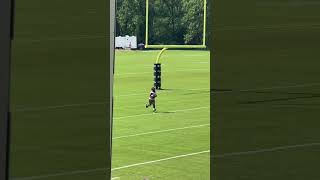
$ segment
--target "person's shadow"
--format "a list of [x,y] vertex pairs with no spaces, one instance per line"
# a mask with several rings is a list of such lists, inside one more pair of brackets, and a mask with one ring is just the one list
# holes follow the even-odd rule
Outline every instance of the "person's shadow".
[[160,113],[167,114],[176,113],[172,111],[158,111],[155,113]]

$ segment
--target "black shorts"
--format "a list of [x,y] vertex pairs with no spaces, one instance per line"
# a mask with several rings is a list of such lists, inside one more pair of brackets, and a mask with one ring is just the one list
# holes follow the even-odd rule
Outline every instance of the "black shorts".
[[149,104],[151,105],[155,104],[155,100],[153,99],[154,100],[150,99],[149,100]]
[[156,108],[155,101],[155,99],[149,99],[149,106],[151,106],[152,104],[153,108]]

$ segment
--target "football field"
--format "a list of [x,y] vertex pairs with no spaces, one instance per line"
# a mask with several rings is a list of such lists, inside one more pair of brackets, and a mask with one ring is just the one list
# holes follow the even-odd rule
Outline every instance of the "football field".
[[150,89],[153,85],[153,64],[159,51],[117,51],[115,65],[114,106],[113,162],[112,171],[114,177],[120,177],[121,179],[140,180],[145,177],[152,179],[208,180],[210,176],[210,90],[210,53],[207,51],[178,51],[168,51],[163,55],[162,62],[162,86],[163,90],[157,90],[158,96],[156,100],[157,112],[153,113],[151,108],[146,109],[145,104],[147,103]]
[[312,0],[305,1],[297,0],[270,1],[266,0],[256,1],[240,1],[235,0],[231,2],[223,1],[217,2],[215,13],[216,21],[213,31],[216,38],[214,44],[216,51],[213,55],[213,99],[212,103],[213,115],[214,158],[213,163],[215,178],[225,180],[281,180],[285,179],[296,180],[306,179],[311,180],[319,179],[318,164],[320,160],[319,152],[320,148],[319,93],[320,89],[319,72],[320,59],[319,48],[320,33],[319,14],[319,2]]
[[[107,126],[109,101],[108,56],[107,16],[106,18],[107,1],[84,2],[74,1],[47,1],[33,0],[28,2],[16,0],[15,33],[12,52],[11,100],[12,124],[10,154],[10,180],[78,180],[105,179],[108,162]],[[154,114],[151,109],[146,109],[145,106],[150,88],[153,84],[153,64],[157,55],[157,51],[117,52],[115,83],[115,91],[113,155],[113,176],[123,179],[141,179],[145,177],[160,179],[209,179],[209,173],[209,70],[209,53],[205,51],[167,51],[163,58],[163,91],[159,91],[157,102],[158,113]]]

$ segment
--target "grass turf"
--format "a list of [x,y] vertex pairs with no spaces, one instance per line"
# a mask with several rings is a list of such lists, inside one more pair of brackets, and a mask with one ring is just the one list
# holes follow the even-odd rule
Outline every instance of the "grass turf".
[[16,4],[15,29],[15,39],[13,43],[11,95],[12,126],[10,160],[10,179],[26,178],[39,179],[106,179],[107,154],[108,150],[107,141],[108,98],[107,55],[108,46],[107,27],[107,1],[84,2],[74,1],[48,1],[32,0],[27,2],[18,0]]
[[[11,98],[12,124],[10,164],[10,178],[15,180],[28,179],[65,180],[76,179],[81,180],[106,179],[107,154],[108,150],[106,142],[107,135],[106,131],[108,115],[108,87],[107,64],[108,54],[107,19],[106,15],[107,1],[84,2],[74,1],[48,1],[32,0],[27,2],[23,1],[16,1],[16,17],[15,38],[13,45]],[[144,107],[149,89],[152,85],[153,62],[157,54],[153,51],[135,53],[129,52],[117,53],[117,60],[115,88],[115,119],[114,137],[123,137],[114,140],[113,168],[202,151],[209,150],[209,126],[184,129],[125,138],[124,136],[140,133],[178,128],[195,125],[207,124],[209,120],[209,52],[191,52],[187,51],[173,52],[168,58],[164,57],[163,86],[167,89],[159,93],[158,107],[159,113],[155,115]],[[113,171],[114,176],[119,176],[123,179],[140,179],[144,176],[181,179],[192,179],[199,176],[203,179],[208,179],[209,173],[209,161],[208,152],[198,155]],[[194,174],[186,174],[186,167],[194,170]],[[144,114],[140,116],[129,118],[125,117],[137,114]]]
[[[138,134],[152,132],[156,133],[118,139],[115,139],[113,143],[113,176],[123,179],[135,179],[139,180],[146,176],[152,179],[209,179],[210,175],[210,171],[209,167],[210,161],[208,151],[207,153],[148,164],[121,169],[116,168],[138,163],[143,163],[156,160],[209,150],[210,131],[209,120],[210,97],[209,86],[209,52],[205,51],[167,51],[162,58],[162,87],[165,90],[158,90],[157,107],[157,113],[152,113],[152,109],[147,109],[144,107],[147,102],[150,89],[153,84],[153,63],[156,58],[158,51],[131,52],[118,51],[116,54],[115,89],[114,126],[114,138],[121,136]],[[184,129],[179,128],[191,127]],[[163,132],[165,130],[171,130]]]
[[[320,149],[319,116],[319,92],[320,88],[319,79],[319,53],[317,43],[320,39],[319,32],[319,3],[315,1],[286,1],[227,1],[216,1],[214,7],[215,27],[213,31],[215,38],[214,47],[216,51],[212,70],[214,75],[212,80],[213,90],[213,140],[214,151],[213,170],[215,179],[232,180],[253,180],[288,179],[292,180],[305,179],[319,179],[318,167],[316,162],[320,161],[318,154]],[[237,155],[229,156],[220,156],[236,152]],[[301,145],[292,149],[291,145]]]
[[[23,49],[16,47],[21,45],[18,38],[15,51],[26,51],[33,56],[27,61],[16,52],[14,62],[13,104],[12,108],[14,117],[12,141],[11,166],[11,176],[18,179],[25,177],[43,179],[105,179],[105,156],[106,148],[101,141],[105,136],[105,121],[107,117],[104,91],[104,68],[105,62],[101,60],[86,59],[83,53],[73,60],[68,61],[64,58],[55,58],[69,53],[63,47],[59,47],[44,40]],[[114,122],[113,163],[113,176],[123,179],[140,179],[147,177],[154,179],[209,179],[209,153],[204,151],[209,150],[209,104],[210,100],[209,87],[209,51],[168,51],[163,57],[163,90],[158,92],[157,105],[158,112],[154,114],[151,110],[145,108],[149,91],[153,83],[153,63],[158,51],[129,52],[117,51],[116,58]],[[90,40],[80,41],[68,40],[63,46],[70,46],[77,43],[76,50],[95,45],[95,40],[89,45]],[[172,157],[177,158],[131,167],[123,167],[129,165],[153,161]],[[43,60],[41,53],[52,50],[61,52],[53,56],[49,56]],[[30,67],[27,75],[20,74],[26,71],[25,67]],[[94,54],[98,50],[91,50],[89,54]],[[186,157],[176,157],[181,155]],[[199,152],[203,153],[192,155]]]

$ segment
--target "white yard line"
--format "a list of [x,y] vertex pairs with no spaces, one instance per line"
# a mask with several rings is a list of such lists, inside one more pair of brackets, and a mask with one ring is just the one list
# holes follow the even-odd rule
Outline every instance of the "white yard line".
[[[81,170],[65,172],[61,173],[57,173],[42,175],[37,176],[21,177],[13,178],[13,180],[32,180],[49,178],[54,177],[66,176],[80,174],[84,174],[91,173],[95,172],[106,171],[106,168],[94,168],[96,169]],[[192,156],[208,153],[211,152],[208,150],[206,151],[204,151],[186,154],[170,157],[156,160],[139,163],[123,166],[111,169],[113,170],[111,171],[117,171],[117,170],[130,168],[144,165],[149,164],[157,163],[160,162],[165,161],[182,158]]]
[[[145,114],[140,114],[125,116],[112,118],[115,119],[123,119],[142,116],[158,115],[163,114],[164,113],[143,113]],[[175,112],[181,112],[190,111],[202,109],[207,109],[211,107],[208,106],[206,107],[200,107],[187,109],[173,110],[168,112],[170,112],[174,113]]]
[[167,158],[160,159],[156,160],[150,161],[139,163],[123,166],[111,169],[113,170],[111,171],[116,171],[118,170],[130,168],[144,165],[149,164],[157,163],[158,162],[167,161],[169,160],[182,158],[186,157],[193,156],[201,154],[209,153],[211,151],[209,150],[205,150],[207,151],[203,151],[192,153],[181,155],[171,157]]
[[[284,150],[294,149],[306,147],[320,146],[320,142],[314,142],[316,143],[311,143],[299,144],[295,145],[281,146],[270,148],[261,149],[249,151],[235,152],[222,154],[218,155],[214,155],[213,158],[223,158],[235,156],[239,156],[257,154],[262,153],[279,151]],[[102,171],[106,171],[106,168],[94,168],[96,169],[80,170],[67,172],[50,174],[44,175],[34,176],[13,178],[13,180],[30,180],[43,179],[53,177],[66,176],[68,175],[83,174]],[[207,151],[202,151],[198,152],[175,156],[161,159],[155,160],[139,163],[117,167],[112,169],[112,171],[116,171],[119,170],[124,169],[151,164],[159,162],[182,158],[190,156],[193,156],[201,154],[210,153],[210,150],[205,150]]]
[[188,129],[194,128],[198,128],[203,127],[210,126],[210,124],[200,124],[202,125],[188,126],[180,128],[167,129],[165,130],[154,131],[142,133],[140,133],[129,135],[120,136],[112,138],[113,140],[126,138],[131,137],[133,137],[145,135],[156,134],[161,133],[174,131]]

